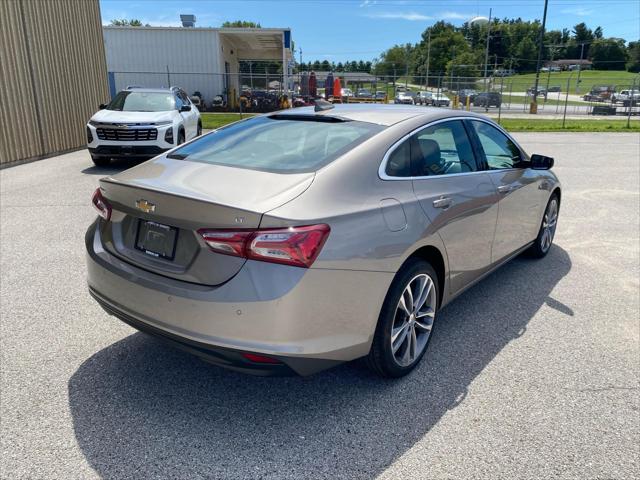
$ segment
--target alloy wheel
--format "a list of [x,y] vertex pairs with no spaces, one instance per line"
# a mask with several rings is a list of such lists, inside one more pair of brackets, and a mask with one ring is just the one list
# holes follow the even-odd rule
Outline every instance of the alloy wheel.
[[403,367],[409,366],[417,360],[424,350],[431,334],[437,304],[436,289],[433,281],[427,274],[418,274],[410,280],[401,295],[396,308],[391,334],[391,349],[393,357],[397,364]]
[[556,198],[553,198],[548,206],[543,219],[542,228],[543,232],[540,241],[540,247],[543,252],[547,252],[551,246],[555,234],[558,216],[558,203]]

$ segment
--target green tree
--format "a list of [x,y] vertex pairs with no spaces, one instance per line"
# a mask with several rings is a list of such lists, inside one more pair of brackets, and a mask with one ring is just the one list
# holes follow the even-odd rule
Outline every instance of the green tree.
[[628,47],[628,53],[629,59],[627,65],[627,70],[631,72],[640,72],[640,41],[633,42],[629,42]]
[[599,39],[594,41],[591,46],[589,56],[593,64],[594,69],[601,70],[624,70],[628,59],[628,55],[623,39],[608,38],[606,39]]
[[[110,25],[115,26],[127,26],[138,27],[143,26],[143,25],[141,21],[137,19],[129,19],[131,20],[123,19],[114,19],[110,21]],[[150,26],[147,22],[144,26],[148,27]]]
[[221,24],[222,28],[261,28],[260,23],[249,21],[237,20],[235,21],[226,21]]

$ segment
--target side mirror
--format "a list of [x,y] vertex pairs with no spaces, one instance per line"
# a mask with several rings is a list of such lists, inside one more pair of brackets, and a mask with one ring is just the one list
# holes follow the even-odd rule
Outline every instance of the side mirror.
[[180,108],[180,112],[187,112],[191,111],[191,106],[189,105],[184,105]]
[[536,154],[532,154],[530,160],[530,167],[535,170],[547,170],[551,169],[554,165],[554,158]]
[[106,108],[107,105],[103,103],[99,105],[99,109],[101,110]]

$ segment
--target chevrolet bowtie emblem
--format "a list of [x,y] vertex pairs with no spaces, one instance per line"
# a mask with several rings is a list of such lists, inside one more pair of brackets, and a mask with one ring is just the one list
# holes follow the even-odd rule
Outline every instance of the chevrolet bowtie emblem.
[[136,207],[142,211],[146,213],[150,213],[155,211],[155,204],[149,202],[144,199],[140,199],[136,201]]

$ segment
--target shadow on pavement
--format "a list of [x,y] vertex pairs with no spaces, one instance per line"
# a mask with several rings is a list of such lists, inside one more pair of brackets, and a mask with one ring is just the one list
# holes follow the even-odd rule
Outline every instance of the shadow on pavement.
[[89,175],[94,175],[105,176],[117,173],[133,167],[144,162],[139,160],[123,159],[112,159],[110,164],[106,167],[99,167],[94,165],[85,168],[80,172]]
[[470,383],[510,341],[523,335],[530,320],[544,303],[569,316],[572,309],[549,297],[554,287],[572,268],[568,253],[556,245],[541,262],[518,257],[456,300],[441,312],[429,349],[420,366],[410,376],[394,381],[377,379],[357,361],[307,378],[262,378],[233,373],[211,366],[138,332],[102,350],[84,362],[69,381],[69,398],[76,438],[89,464],[104,478],[190,478],[199,477],[238,478],[287,477],[294,478],[347,477],[369,478],[377,475],[430,431],[443,415],[464,401]]

